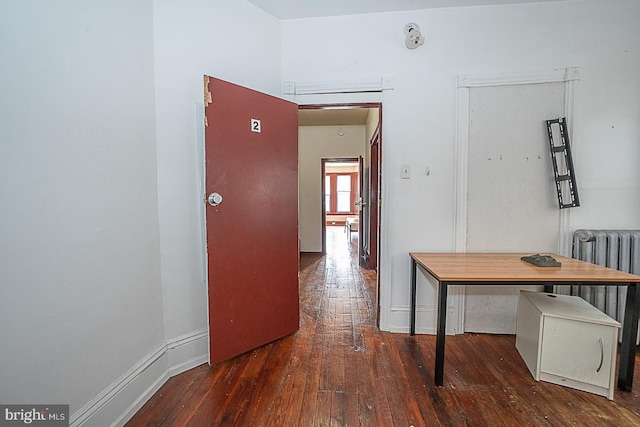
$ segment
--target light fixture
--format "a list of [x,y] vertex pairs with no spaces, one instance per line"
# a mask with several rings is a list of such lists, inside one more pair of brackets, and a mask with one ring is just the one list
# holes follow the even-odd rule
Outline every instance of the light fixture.
[[419,46],[423,45],[425,40],[421,33],[418,25],[414,23],[410,23],[405,26],[404,32],[406,37],[405,44],[408,49],[415,49]]
[[341,135],[341,137],[345,135],[345,130],[341,128],[337,130],[337,132],[340,137]]

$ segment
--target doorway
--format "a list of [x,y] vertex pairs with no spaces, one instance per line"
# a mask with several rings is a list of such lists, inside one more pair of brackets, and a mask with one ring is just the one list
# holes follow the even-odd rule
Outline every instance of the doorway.
[[[376,277],[375,306],[379,319],[379,274],[380,208],[381,144],[382,104],[376,102],[355,104],[329,104],[299,105],[299,162],[300,250],[304,253],[327,253],[326,229],[328,225],[339,227],[347,245],[346,234],[350,235],[352,241],[358,243],[357,260],[356,265],[374,272]],[[337,184],[337,177],[334,185],[325,175],[325,167],[329,165],[330,169],[338,163],[358,164],[357,189],[353,178],[349,179],[349,204],[359,204],[355,210],[351,205],[344,213],[339,209],[331,210],[331,192],[326,193],[325,189]],[[327,208],[331,214],[349,214],[341,217],[330,216],[327,221]],[[356,223],[349,231],[347,217]],[[357,142],[355,148],[350,141],[353,136]],[[351,200],[354,194],[358,195],[357,199]],[[345,177],[342,184],[347,186]]]
[[363,254],[360,223],[362,222],[362,178],[361,163],[360,158],[336,158],[322,159],[322,195],[323,199],[322,212],[323,219],[322,224],[323,228],[322,237],[322,252],[326,254],[331,246],[326,245],[330,235],[335,239],[336,230],[343,230],[346,245],[355,245],[354,253],[357,258],[356,263],[360,264]]
[[[571,229],[569,209],[558,210],[547,142],[546,120],[564,116],[571,118],[575,112],[575,94],[580,75],[580,68],[564,68],[540,73],[494,76],[458,76],[458,127],[456,181],[456,215],[455,248],[457,252],[502,250],[521,251],[524,245],[528,250],[557,252],[561,254],[570,252],[571,242],[566,231]],[[455,333],[470,332],[510,333],[516,314],[513,295],[497,288],[477,289],[475,293],[460,287],[449,292],[457,324],[451,326]],[[499,212],[491,208],[499,205],[506,207]],[[486,303],[488,294],[492,294],[491,303]],[[480,156],[479,151],[490,154]],[[521,227],[523,220],[527,227]]]

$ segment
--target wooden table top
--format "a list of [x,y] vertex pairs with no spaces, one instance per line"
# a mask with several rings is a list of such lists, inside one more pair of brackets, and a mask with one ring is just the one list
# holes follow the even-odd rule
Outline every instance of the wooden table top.
[[562,264],[560,267],[539,267],[519,259],[523,256],[533,255],[529,253],[421,253],[411,252],[410,256],[439,281],[460,282],[558,282],[590,282],[606,284],[610,283],[615,284],[635,282],[640,282],[640,276],[549,253],[541,253],[541,255],[550,255]]

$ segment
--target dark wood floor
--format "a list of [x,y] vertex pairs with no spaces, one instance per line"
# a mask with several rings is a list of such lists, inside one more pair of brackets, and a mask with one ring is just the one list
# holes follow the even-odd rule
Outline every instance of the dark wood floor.
[[433,380],[435,337],[381,332],[375,326],[374,272],[359,269],[354,260],[354,245],[348,244],[346,235],[340,228],[328,236],[328,256],[304,255],[301,260],[301,323],[299,332],[278,341],[212,367],[203,365],[170,379],[130,421],[127,426],[406,426],[640,426],[640,357],[636,356],[634,392],[616,391],[615,400],[543,382],[534,381],[515,348],[515,336],[506,335],[469,334],[447,337],[444,387],[434,387]]

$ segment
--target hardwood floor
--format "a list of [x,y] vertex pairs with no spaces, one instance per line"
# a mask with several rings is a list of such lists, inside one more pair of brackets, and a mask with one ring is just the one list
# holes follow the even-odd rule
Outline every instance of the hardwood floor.
[[533,380],[515,347],[515,337],[510,335],[469,334],[447,337],[447,345],[444,388],[434,387],[433,380],[435,337],[381,332],[375,327],[374,272],[360,269],[353,254],[356,245],[347,243],[347,235],[339,228],[327,238],[328,256],[304,255],[301,260],[301,323],[297,333],[213,367],[203,365],[170,379],[129,422],[129,426],[438,426],[640,426],[640,357],[636,356],[634,392],[616,391],[614,401],[588,393]]

